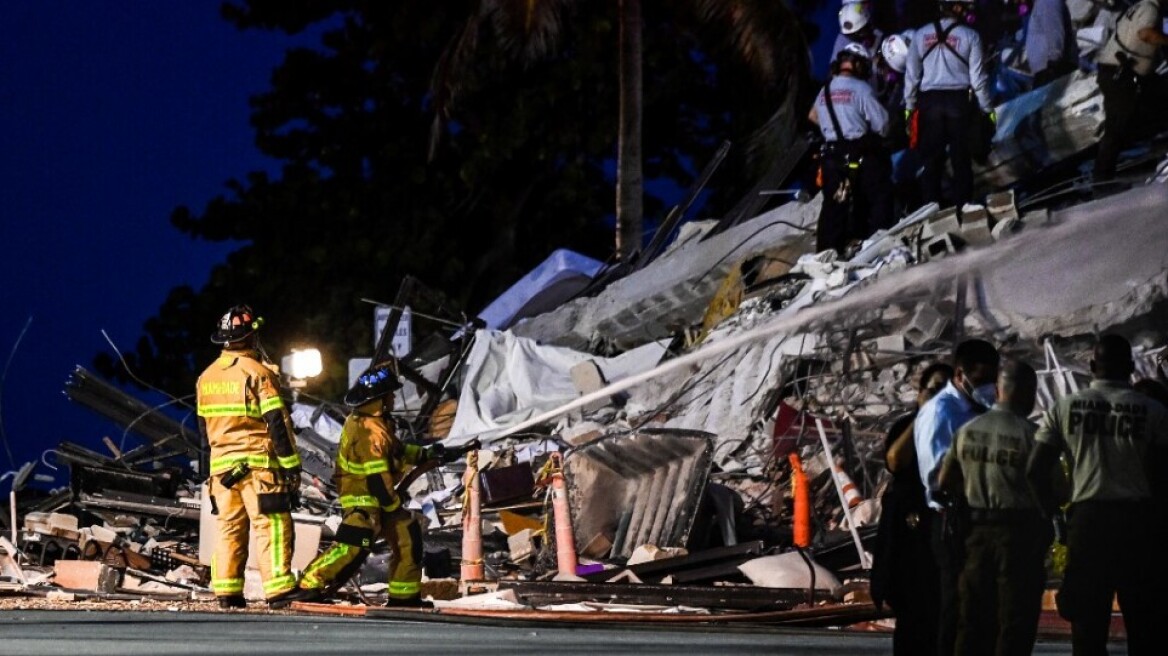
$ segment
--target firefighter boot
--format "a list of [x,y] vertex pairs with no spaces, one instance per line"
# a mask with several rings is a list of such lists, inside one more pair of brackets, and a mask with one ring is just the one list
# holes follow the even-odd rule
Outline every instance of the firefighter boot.
[[429,601],[425,601],[421,599],[420,595],[404,598],[389,597],[385,605],[386,608],[403,608],[430,609],[434,608],[434,604]]
[[221,596],[217,597],[218,605],[220,609],[244,608],[248,607],[243,596],[232,595],[230,596]]

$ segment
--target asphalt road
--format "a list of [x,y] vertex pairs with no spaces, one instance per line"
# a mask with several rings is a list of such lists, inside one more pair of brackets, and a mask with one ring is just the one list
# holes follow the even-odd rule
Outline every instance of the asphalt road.
[[[166,656],[181,655],[216,656],[272,654],[310,656],[356,656],[368,654],[459,654],[464,656],[490,654],[567,654],[590,653],[621,654],[825,654],[854,655],[891,653],[891,640],[889,635],[818,630],[732,630],[720,628],[700,632],[632,629],[523,628],[365,619],[278,615],[84,611],[0,611],[0,654],[7,656]],[[1070,654],[1069,643],[1042,643],[1035,649],[1036,654]],[[1120,645],[1113,645],[1113,653],[1126,653]]]

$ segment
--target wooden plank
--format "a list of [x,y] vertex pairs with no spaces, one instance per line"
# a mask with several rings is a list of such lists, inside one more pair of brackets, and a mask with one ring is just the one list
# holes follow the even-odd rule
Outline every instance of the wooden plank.
[[679,606],[741,610],[782,607],[790,608],[807,600],[806,589],[766,588],[751,586],[698,586],[609,583],[499,581],[498,590],[513,589],[522,603],[535,606],[586,601],[621,604]]
[[294,602],[289,606],[289,610],[317,615],[356,617],[362,617],[366,616],[368,607],[361,605],[337,605],[325,603]]

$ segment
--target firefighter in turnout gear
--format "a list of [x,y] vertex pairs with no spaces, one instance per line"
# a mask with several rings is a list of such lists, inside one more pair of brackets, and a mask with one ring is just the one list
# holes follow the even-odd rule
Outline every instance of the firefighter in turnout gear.
[[380,537],[387,541],[392,551],[389,562],[388,606],[414,607],[429,606],[420,597],[422,542],[421,524],[403,505],[393,486],[409,467],[433,459],[446,460],[446,450],[439,444],[423,447],[398,441],[388,416],[393,407],[393,392],[400,387],[394,361],[369,368],[346,394],[344,401],[352,410],[343,427],[336,461],[335,478],[343,517],[334,545],[308,565],[299,584],[299,590],[284,601],[315,601],[329,597],[357,572],[371,552],[375,541]]
[[244,608],[243,586],[250,537],[254,537],[257,549],[256,562],[260,570],[265,596],[270,604],[295,590],[296,582],[291,570],[294,531],[291,516],[291,490],[299,488],[300,462],[288,413],[279,394],[277,374],[265,364],[256,334],[264,322],[246,304],[231,308],[222,318],[211,341],[224,346],[221,355],[200,375],[196,386],[198,423],[210,450],[208,487],[213,513],[217,516],[218,538],[211,564],[212,588],[222,608]]
[[850,243],[861,241],[879,229],[889,227],[892,219],[891,158],[882,141],[889,128],[888,114],[867,82],[872,65],[871,56],[861,45],[855,43],[845,46],[833,64],[833,76],[816,98],[808,119],[819,126],[825,141],[821,154],[823,202],[818,223],[816,252],[833,249],[843,257]]

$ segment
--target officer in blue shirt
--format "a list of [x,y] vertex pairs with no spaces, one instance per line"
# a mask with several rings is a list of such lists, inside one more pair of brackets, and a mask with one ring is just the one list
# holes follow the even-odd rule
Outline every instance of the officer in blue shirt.
[[965,423],[985,412],[994,404],[1000,357],[994,346],[986,341],[974,339],[961,342],[954,351],[954,377],[944,389],[921,407],[914,425],[914,440],[921,479],[926,491],[926,497],[931,511],[931,543],[939,577],[937,588],[939,615],[938,638],[938,654],[952,655],[955,644],[958,605],[957,584],[963,561],[961,515],[957,508],[948,509],[941,503],[938,479],[941,466],[957,432]]

